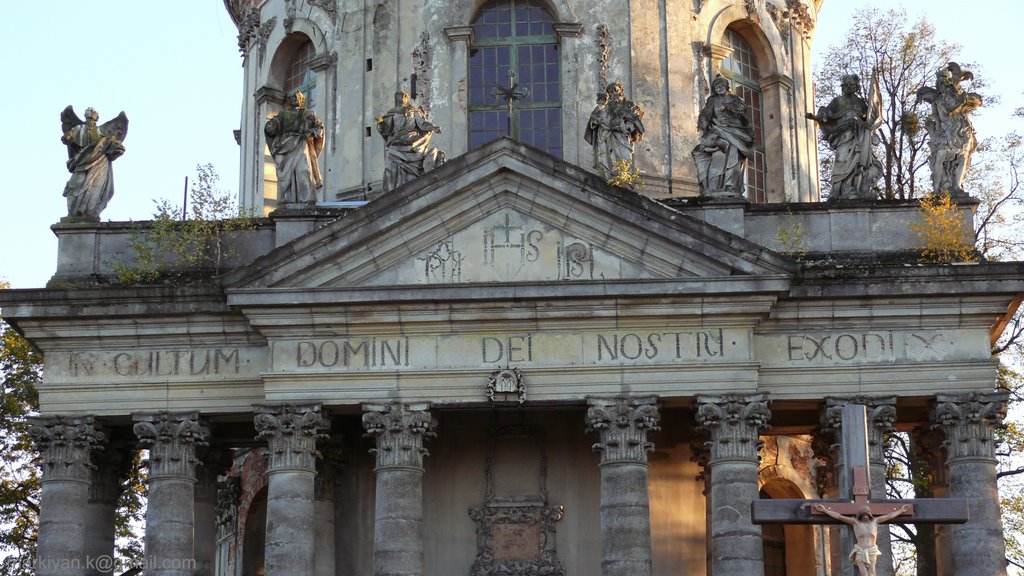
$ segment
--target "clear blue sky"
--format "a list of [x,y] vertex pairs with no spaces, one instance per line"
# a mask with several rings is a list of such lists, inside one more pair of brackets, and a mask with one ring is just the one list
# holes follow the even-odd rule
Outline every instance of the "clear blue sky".
[[[70,103],[80,115],[88,105],[98,108],[102,123],[124,109],[130,120],[126,154],[114,163],[116,194],[102,216],[104,220],[145,220],[153,214],[153,198],[180,199],[184,180],[198,163],[212,162],[222,178],[222,188],[236,192],[238,179],[238,148],[231,133],[240,123],[242,68],[234,27],[220,0],[51,0],[47,2],[7,2],[4,12],[8,25],[0,38],[0,77],[6,79],[0,97],[8,128],[0,139],[0,152],[7,174],[0,189],[0,276],[17,288],[42,287],[56,267],[56,239],[48,228],[67,212],[61,193],[67,179],[65,147],[60,143],[59,112]],[[1014,107],[1023,106],[1024,79],[1014,61],[1015,50],[1006,48],[1019,38],[1024,6],[1022,0],[980,0],[967,4],[951,0],[917,0],[901,2],[913,16],[926,13],[942,37],[964,45],[962,60],[981,62],[991,82],[991,92],[1003,94],[1002,107],[983,109],[975,122],[981,137],[1022,128],[1008,117]],[[815,39],[818,52],[842,38],[848,26],[849,15],[861,2],[846,0],[825,0]],[[885,8],[890,2],[875,2]]]

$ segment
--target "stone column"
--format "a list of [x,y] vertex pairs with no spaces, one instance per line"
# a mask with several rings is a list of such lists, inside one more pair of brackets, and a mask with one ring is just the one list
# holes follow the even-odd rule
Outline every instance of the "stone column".
[[218,474],[221,469],[221,459],[224,454],[222,450],[208,450],[202,459],[202,464],[197,471],[197,482],[195,488],[194,506],[195,528],[195,544],[194,548],[196,561],[195,576],[214,576],[217,550],[217,518]]
[[659,415],[655,397],[634,398],[617,397],[613,398],[589,398],[588,431],[599,433],[599,440],[592,448],[600,453],[601,497],[602,576],[650,576],[652,572],[647,452],[653,451],[653,444],[647,441],[647,432],[658,430]]
[[92,417],[72,417],[53,416],[30,418],[29,432],[42,459],[42,467],[36,576],[86,576],[87,530],[92,451],[99,449],[105,438]]
[[88,513],[86,528],[86,556],[94,561],[87,566],[86,575],[91,576],[111,575],[116,572],[113,566],[101,558],[113,559],[115,555],[115,524],[117,503],[122,491],[121,483],[136,453],[133,446],[118,443],[108,445],[106,451],[95,455],[93,461],[96,466],[93,470],[89,496]]
[[[851,494],[852,480],[850,474],[843,467],[842,447],[839,443],[842,425],[841,415],[843,406],[850,404],[858,404],[866,406],[868,431],[870,500],[887,499],[886,487],[885,436],[894,431],[896,418],[896,397],[880,397],[858,396],[840,398],[834,397],[826,398],[826,405],[823,428],[833,436],[833,449],[836,453],[835,464],[835,476],[840,494]],[[893,576],[894,572],[891,548],[890,527],[884,524],[878,527],[877,545],[882,554],[877,560],[876,569],[877,576]],[[839,528],[840,537],[832,541],[838,542],[841,549],[838,555],[843,559],[847,556],[855,543],[852,532],[844,528]],[[843,576],[855,576],[858,572],[849,561],[843,561],[838,564],[841,568]]]
[[[945,470],[945,455],[942,445],[944,437],[941,431],[926,425],[916,427],[912,432],[913,450],[911,460],[911,468],[915,483],[915,498],[944,498],[949,496]],[[938,524],[917,524],[916,528],[917,568],[917,576],[936,576],[949,574],[950,561],[947,555],[939,553],[940,548],[947,553],[949,548],[948,537],[941,534],[944,529],[948,530],[948,525]],[[945,540],[944,544],[940,544],[940,540]]]
[[148,498],[146,514],[145,541],[146,563],[145,576],[192,576],[195,565],[194,546],[194,502],[197,462],[196,447],[206,445],[208,430],[200,424],[198,412],[165,412],[154,414],[135,414],[134,432],[141,447],[149,450],[148,470]]
[[936,426],[945,433],[945,446],[947,454],[947,469],[950,497],[969,500],[969,522],[949,527],[953,575],[968,574],[975,576],[1005,576],[1007,570],[997,483],[994,432],[1001,426],[1007,410],[1008,392],[1001,391],[989,393],[973,393],[954,395],[938,394],[933,417]]
[[258,406],[254,420],[258,438],[268,441],[269,453],[267,500],[267,522],[265,546],[265,562],[266,576],[314,576],[315,509],[314,494],[316,443],[330,427],[329,421],[321,414],[319,405],[286,405]]
[[758,452],[762,445],[759,434],[767,428],[771,416],[765,394],[728,394],[721,396],[698,396],[697,424],[710,433],[710,458],[708,462],[712,513],[710,540],[712,571],[715,576],[764,576],[763,545],[760,526],[753,525],[751,515],[752,502],[759,498],[758,470]]
[[424,569],[422,522],[422,490],[423,458],[429,453],[424,447],[425,438],[433,436],[436,424],[428,411],[429,404],[411,404],[393,403],[385,405],[364,405],[363,425],[368,435],[376,438],[376,468],[376,491],[374,537],[374,576],[422,576]]
[[340,464],[341,452],[339,446],[334,445],[321,450],[323,457],[317,464],[317,473],[314,492],[315,504],[315,515],[314,519],[315,529],[315,556],[314,560],[315,572],[316,576],[336,576],[335,492],[336,470]]

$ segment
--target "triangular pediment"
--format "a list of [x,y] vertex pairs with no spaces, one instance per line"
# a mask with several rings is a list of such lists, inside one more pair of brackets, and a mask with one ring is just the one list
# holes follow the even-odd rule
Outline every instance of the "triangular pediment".
[[503,139],[451,161],[418,180],[276,250],[229,276],[228,285],[234,288],[369,288],[382,286],[585,281],[603,281],[719,278],[737,276],[773,276],[792,273],[794,264],[775,253],[639,195],[610,186],[592,174],[533,149]]

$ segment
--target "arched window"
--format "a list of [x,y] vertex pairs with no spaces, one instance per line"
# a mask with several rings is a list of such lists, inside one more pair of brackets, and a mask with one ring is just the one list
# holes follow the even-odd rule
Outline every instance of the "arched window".
[[[468,84],[469,94],[469,149],[475,149],[510,132],[514,137],[558,157],[562,155],[560,56],[554,28],[554,17],[540,0],[498,0],[484,5],[474,21],[474,44],[470,47]],[[495,87],[509,87],[511,81],[529,89],[529,95],[515,103],[513,118],[508,117],[507,99],[495,97]]]
[[755,132],[755,155],[752,162],[748,162],[746,186],[748,201],[762,203],[767,201],[763,113],[763,97],[759,82],[761,76],[752,48],[740,34],[731,29],[726,29],[723,38],[723,45],[731,50],[730,54],[721,61],[721,74],[732,81],[734,93],[743,99],[747,107],[747,111]]
[[316,101],[316,73],[311,69],[310,62],[315,56],[315,51],[312,41],[305,37],[302,42],[294,48],[287,64],[284,89],[289,97],[299,90],[305,95],[307,108],[314,108]]

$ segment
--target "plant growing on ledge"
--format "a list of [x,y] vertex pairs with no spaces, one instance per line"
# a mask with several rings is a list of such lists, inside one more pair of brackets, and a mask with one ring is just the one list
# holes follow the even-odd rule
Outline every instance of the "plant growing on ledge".
[[644,186],[644,182],[640,175],[639,169],[632,163],[624,159],[619,159],[613,166],[611,172],[606,180],[608,184],[633,191],[638,193]]
[[922,211],[920,221],[912,223],[910,227],[917,240],[921,252],[920,257],[922,262],[933,263],[974,262],[979,259],[974,245],[969,239],[973,238],[973,231],[961,216],[959,208],[948,195],[923,197],[919,200]]
[[221,274],[224,260],[235,253],[224,241],[230,233],[255,228],[256,220],[252,216],[240,214],[234,198],[216,187],[219,177],[211,164],[197,165],[197,176],[189,190],[188,218],[180,220],[176,217],[184,211],[165,199],[158,201],[152,225],[132,238],[129,244],[135,253],[134,261],[128,264],[112,263],[117,283],[132,285],[153,283],[179,270],[178,276],[195,275],[217,276]]

